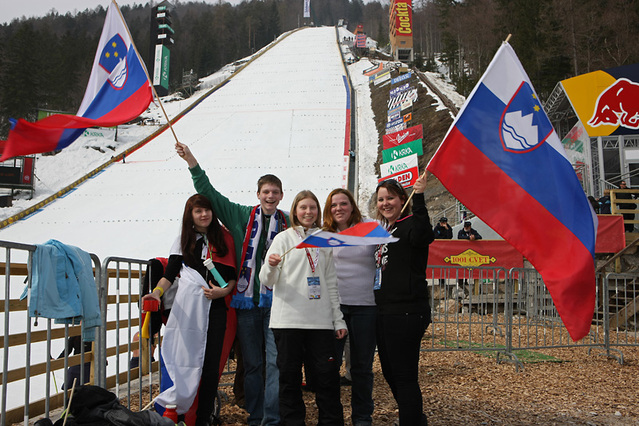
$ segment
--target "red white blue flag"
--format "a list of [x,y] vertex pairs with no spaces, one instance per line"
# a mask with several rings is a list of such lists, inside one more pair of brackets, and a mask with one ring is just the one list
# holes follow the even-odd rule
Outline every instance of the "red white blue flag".
[[334,233],[320,230],[308,236],[300,243],[295,248],[316,247],[333,247],[356,246],[375,245],[395,242],[399,239],[391,236],[378,222],[361,222],[339,233]]
[[504,43],[462,108],[441,145],[427,167],[459,201],[465,205],[527,258],[541,275],[552,297],[556,307],[572,339],[577,341],[588,334],[593,317],[595,302],[595,264],[594,259],[597,218],[564,151],[561,143],[541,105],[527,75],[510,45]]
[[0,142],[2,153],[1,161],[17,156],[53,151],[65,148],[78,138],[86,128],[94,126],[110,127],[131,121],[145,111],[152,99],[152,91],[145,68],[134,47],[126,25],[116,3],[112,2],[109,6],[85,95],[76,115],[52,115],[34,123],[21,119],[17,120],[11,119],[11,128],[8,139]]

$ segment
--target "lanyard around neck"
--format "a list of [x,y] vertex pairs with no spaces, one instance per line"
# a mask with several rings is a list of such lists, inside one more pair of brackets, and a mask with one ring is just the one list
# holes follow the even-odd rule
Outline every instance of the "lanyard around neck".
[[[314,260],[313,257],[312,257],[308,248],[305,248],[306,254],[312,273],[315,274],[315,272],[316,268],[319,263],[319,248],[315,248],[315,253],[316,255]],[[304,239],[303,235],[301,235],[297,229],[295,231],[302,241]]]

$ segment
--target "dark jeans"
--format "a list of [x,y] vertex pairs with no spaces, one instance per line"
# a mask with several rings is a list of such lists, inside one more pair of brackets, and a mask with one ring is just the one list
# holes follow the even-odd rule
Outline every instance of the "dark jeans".
[[314,381],[316,401],[319,413],[318,425],[336,425],[340,426],[344,424],[343,409],[340,399],[339,366],[336,353],[336,338],[333,330],[299,329],[273,329],[277,350],[277,364],[279,371],[279,400],[281,425],[290,426],[305,426],[306,411],[301,391],[302,375],[302,363],[313,366]]
[[[355,425],[372,423],[372,415],[374,408],[372,395],[374,378],[372,369],[376,344],[376,329],[377,307],[373,306],[341,305],[341,310],[347,325],[348,333],[348,339],[350,339],[350,359],[351,367],[350,371],[352,383],[352,398],[351,402],[352,412],[352,421]],[[338,359],[341,361],[345,343],[345,339],[337,339]]]
[[421,340],[430,322],[430,318],[425,314],[379,314],[377,324],[377,343],[380,362],[383,374],[399,407],[399,419],[401,425],[419,425],[425,422],[421,390],[419,385],[418,370]]
[[216,307],[212,304],[209,314],[209,320],[206,346],[200,385],[198,392],[198,407],[196,413],[196,426],[204,425],[208,425],[208,421],[213,409],[219,381],[219,369],[226,325],[227,310],[223,307]]

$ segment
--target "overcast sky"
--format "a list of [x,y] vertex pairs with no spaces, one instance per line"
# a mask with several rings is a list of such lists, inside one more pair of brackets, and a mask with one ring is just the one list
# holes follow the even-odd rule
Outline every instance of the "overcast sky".
[[[4,0],[2,8],[2,13],[0,17],[0,24],[11,22],[14,18],[29,17],[40,17],[45,16],[50,10],[55,9],[60,14],[64,15],[68,12],[74,13],[88,9],[93,9],[99,5],[101,5],[106,9],[110,3],[110,0],[13,0]],[[116,0],[119,6],[138,4],[146,4],[149,0]],[[233,4],[239,4],[242,0],[223,0]],[[205,0],[205,2],[215,4],[218,0]],[[160,3],[161,0],[152,0],[153,5]]]

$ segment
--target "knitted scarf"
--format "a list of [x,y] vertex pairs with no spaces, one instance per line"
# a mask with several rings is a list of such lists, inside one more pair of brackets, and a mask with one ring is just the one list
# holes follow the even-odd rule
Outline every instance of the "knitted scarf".
[[[256,259],[256,256],[262,230],[262,223],[263,221],[261,208],[258,204],[252,211],[246,229],[246,233],[243,244],[242,251],[242,258],[236,287],[236,291],[231,302],[231,307],[238,309],[251,309],[254,307],[253,296],[257,262],[263,259]],[[266,253],[271,244],[274,237],[281,231],[287,228],[285,216],[282,211],[278,210],[271,216],[268,226],[266,245],[263,252]],[[272,289],[260,283],[260,296],[259,307],[270,307],[272,302]]]

